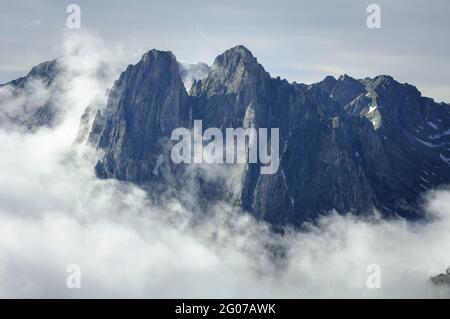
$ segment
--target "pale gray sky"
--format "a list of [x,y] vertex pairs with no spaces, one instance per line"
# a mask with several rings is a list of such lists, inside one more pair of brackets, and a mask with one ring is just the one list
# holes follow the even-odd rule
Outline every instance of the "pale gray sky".
[[[192,62],[203,61],[210,64],[216,55],[238,43],[248,47],[271,74],[292,81],[307,83],[319,81],[329,74],[336,76],[346,73],[356,77],[374,76],[380,74],[390,74],[400,81],[414,84],[426,95],[441,101],[450,102],[450,43],[448,34],[450,30],[450,0],[340,0],[279,1],[256,0],[220,0],[162,1],[126,0],[96,1],[74,0],[68,1],[52,0],[0,0],[0,84],[25,74],[33,66],[43,61],[56,57],[66,28],[66,6],[71,3],[80,4],[82,12],[82,28],[97,34],[107,42],[117,42],[136,50],[139,55],[152,48],[171,50],[181,62]],[[366,8],[369,3],[378,3],[381,7],[382,28],[376,30],[366,28]]]

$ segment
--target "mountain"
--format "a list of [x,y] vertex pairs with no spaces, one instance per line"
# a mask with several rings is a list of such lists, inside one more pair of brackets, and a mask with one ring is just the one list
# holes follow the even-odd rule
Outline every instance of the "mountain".
[[164,146],[168,141],[172,130],[180,126],[188,127],[190,120],[190,106],[187,92],[182,81],[178,64],[174,55],[168,52],[153,50],[145,54],[139,63],[128,66],[115,83],[109,95],[106,108],[98,112],[95,117],[92,130],[89,137],[89,141],[105,151],[102,160],[97,163],[96,170],[99,177],[106,178],[113,178],[143,184],[159,178],[154,169],[159,160],[160,155],[169,153]]
[[[397,82],[392,77],[384,75],[373,78],[355,79],[347,74],[337,78],[329,76],[320,82],[309,85],[294,83],[270,75],[246,47],[236,46],[219,55],[211,66],[180,64],[171,52],[154,50],[147,52],[137,64],[127,66],[110,90],[106,105],[91,105],[82,122],[89,123],[86,119],[92,113],[95,117],[87,140],[99,150],[99,159],[95,169],[99,178],[111,178],[134,183],[147,190],[150,196],[163,201],[168,196],[176,196],[187,204],[200,203],[203,210],[219,200],[227,201],[276,226],[287,225],[299,226],[333,210],[339,213],[371,214],[374,208],[386,217],[422,218],[421,195],[428,190],[450,182],[450,105],[436,102],[422,95],[414,86]],[[174,164],[169,154],[174,143],[170,138],[173,130],[180,127],[192,130],[195,120],[202,120],[203,129],[218,128],[225,134],[226,128],[279,128],[280,140],[280,169],[274,174],[261,174],[259,163],[237,164]]]
[[58,120],[58,111],[55,101],[52,97],[53,93],[50,88],[55,85],[55,81],[60,72],[57,60],[53,60],[42,63],[35,67],[25,76],[2,85],[0,85],[0,104],[2,107],[0,114],[0,127],[18,128],[27,131],[34,131],[38,128],[43,127],[52,127]]
[[[204,78],[194,81],[188,96],[183,87],[179,65],[172,53],[152,50],[137,65],[128,67],[114,86],[106,108],[107,117],[99,115],[94,124],[92,141],[106,152],[96,167],[99,177],[122,179],[144,185],[153,185],[148,189],[157,189],[155,185],[186,178],[185,172],[171,164],[163,145],[171,145],[169,139],[171,130],[177,126],[191,128],[195,119],[202,119],[204,130],[210,127],[224,128],[231,127],[280,128],[281,167],[274,175],[261,175],[259,163],[228,166],[229,175],[212,181],[198,176],[200,196],[208,201],[226,199],[264,220],[276,225],[292,224],[299,225],[333,209],[340,213],[352,212],[356,214],[370,213],[374,207],[387,216],[420,217],[420,194],[429,189],[450,182],[450,106],[424,97],[414,86],[399,83],[387,75],[359,80],[344,75],[337,79],[329,77],[313,85],[295,84],[270,76],[247,48],[238,45],[218,56]],[[168,163],[165,178],[154,174],[154,170],[161,162]]]

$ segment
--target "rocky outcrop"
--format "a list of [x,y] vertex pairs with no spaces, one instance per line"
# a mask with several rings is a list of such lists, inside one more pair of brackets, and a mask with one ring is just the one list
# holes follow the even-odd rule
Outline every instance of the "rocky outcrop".
[[57,60],[53,60],[36,65],[27,75],[2,85],[0,85],[0,127],[6,129],[17,129],[32,132],[42,127],[52,127],[58,122],[60,113],[53,95],[54,92],[50,89],[54,83],[60,71]]
[[[388,216],[420,217],[420,194],[429,189],[450,181],[450,106],[422,96],[414,86],[399,83],[387,75],[359,80],[346,75],[339,78],[327,77],[321,82],[311,85],[298,84],[270,76],[247,48],[239,45],[218,56],[205,77],[195,80],[187,95],[181,76],[183,72],[172,53],[153,50],[147,53],[137,65],[128,66],[110,92],[107,108],[98,112],[91,131],[90,141],[105,152],[97,165],[97,174],[103,178],[115,178],[149,186],[150,192],[157,192],[164,185],[174,183],[181,187],[189,180],[198,182],[198,196],[206,201],[228,200],[274,225],[292,224],[297,225],[333,210],[343,213],[367,214],[376,209]],[[187,167],[174,165],[169,158],[170,132],[176,127],[191,128],[195,119],[203,120],[203,131],[212,126],[224,131],[229,127],[279,128],[281,164],[277,174],[261,176],[259,164],[225,165],[226,174],[211,180],[198,175],[185,175]],[[161,174],[154,174],[156,166]]]
[[[162,163],[169,163],[167,149],[172,130],[178,127],[189,127],[190,119],[190,107],[188,97],[181,78],[178,64],[173,53],[153,50],[145,54],[137,65],[129,65],[114,84],[109,96],[105,110],[99,110],[95,117],[89,141],[105,152],[96,167],[97,175],[103,178],[113,178],[134,182],[140,184],[148,183],[161,178],[159,171]],[[160,156],[164,156],[164,162]]]
[[[450,154],[449,150],[450,142],[450,135],[448,129],[450,125],[450,110],[449,105],[435,102],[429,98],[422,97],[420,92],[414,86],[399,83],[389,76],[379,76],[372,79],[359,80],[355,88],[348,90],[355,92],[352,101],[346,104],[340,103],[341,107],[353,117],[366,119],[374,126],[370,131],[357,133],[361,136],[368,136],[371,131],[372,138],[366,140],[365,144],[371,146],[358,155],[363,158],[362,162],[368,175],[376,199],[379,204],[374,206],[378,209],[395,213],[412,218],[417,215],[410,212],[417,212],[420,194],[427,190],[442,184],[448,183],[450,176],[448,168]],[[361,88],[360,84],[364,84],[364,92],[357,93]]]

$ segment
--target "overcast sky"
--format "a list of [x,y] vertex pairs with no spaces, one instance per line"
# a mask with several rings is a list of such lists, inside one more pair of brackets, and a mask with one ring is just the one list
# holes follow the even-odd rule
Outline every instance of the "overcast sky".
[[[400,0],[392,1],[370,0],[314,0],[304,1],[230,0],[150,1],[144,0],[110,1],[0,0],[0,84],[27,73],[32,66],[60,55],[60,44],[66,31],[66,6],[72,2],[81,5],[82,28],[96,34],[108,42],[120,43],[136,52],[137,56],[152,48],[171,50],[181,62],[203,61],[209,64],[213,62],[215,56],[234,45],[245,44],[271,74],[293,81],[308,83],[319,81],[329,74],[336,76],[346,73],[359,78],[381,74],[390,74],[400,81],[414,84],[426,95],[441,101],[450,102],[450,43],[449,39],[450,21],[450,0]],[[366,25],[367,14],[366,9],[369,3],[378,3],[381,7],[382,29],[369,29]]]

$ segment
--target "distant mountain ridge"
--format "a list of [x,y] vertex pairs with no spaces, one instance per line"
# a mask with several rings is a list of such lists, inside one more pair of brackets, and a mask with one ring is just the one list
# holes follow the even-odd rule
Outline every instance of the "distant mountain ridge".
[[[51,97],[52,96],[25,96],[27,93],[35,91],[35,86],[40,86],[45,91],[51,87],[59,74],[58,62],[56,59],[50,61],[44,62],[36,66],[25,76],[9,82],[0,86],[0,105],[4,104],[8,104],[0,113],[0,127],[11,126],[28,131],[34,131],[41,127],[50,127],[58,121],[58,109]],[[23,97],[27,102],[22,102],[20,106],[14,106],[14,100]]]
[[[388,75],[358,80],[346,75],[336,78],[329,76],[322,81],[311,85],[294,83],[271,77],[248,49],[243,46],[236,46],[219,55],[210,67],[201,64],[192,68],[201,73],[200,79],[191,78],[193,82],[188,94],[185,85],[187,69],[179,63],[171,52],[152,50],[146,53],[137,64],[127,66],[110,91],[107,106],[98,106],[89,135],[89,142],[101,151],[102,155],[95,168],[98,176],[132,182],[144,187],[151,194],[177,193],[193,186],[204,207],[218,200],[225,200],[274,225],[298,225],[334,210],[340,213],[369,214],[375,208],[386,216],[401,216],[411,219],[421,217],[420,196],[424,191],[450,182],[450,106],[425,97],[412,85],[399,83]],[[191,128],[195,119],[203,120],[203,128],[252,127],[279,128],[281,164],[278,172],[273,175],[260,175],[259,164],[229,165],[221,168],[224,173],[211,176],[195,172],[187,165],[175,165],[170,159],[170,132],[177,127]]]

